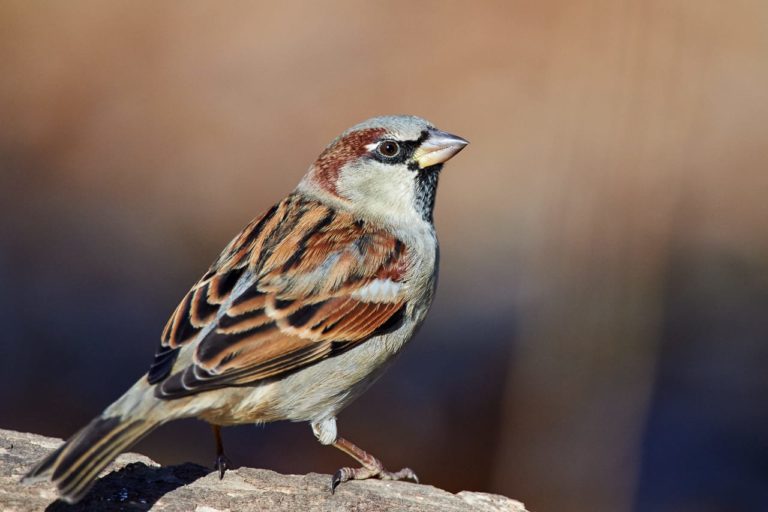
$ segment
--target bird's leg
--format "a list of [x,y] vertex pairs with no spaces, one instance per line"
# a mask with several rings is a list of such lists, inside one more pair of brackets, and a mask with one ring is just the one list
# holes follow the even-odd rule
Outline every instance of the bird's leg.
[[227,456],[224,453],[223,443],[221,433],[221,426],[211,424],[212,429],[215,437],[217,456],[213,467],[219,471],[220,479],[223,479],[225,473],[228,468],[231,467],[231,463]]
[[385,469],[381,461],[349,441],[337,435],[335,417],[311,424],[313,431],[322,444],[332,445],[349,455],[362,465],[358,468],[343,467],[332,476],[331,487],[332,494],[338,485],[349,480],[361,480],[371,478],[378,478],[384,480],[410,480],[418,483],[419,481],[414,471],[409,468],[404,468],[396,472],[391,472]]

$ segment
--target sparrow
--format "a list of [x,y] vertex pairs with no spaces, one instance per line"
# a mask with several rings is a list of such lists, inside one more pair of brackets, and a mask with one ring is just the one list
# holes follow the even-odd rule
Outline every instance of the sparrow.
[[430,122],[415,116],[384,116],[367,120],[345,131],[325,148],[292,193],[251,222],[228,244],[200,280],[185,295],[166,324],[149,370],[121,397],[28,472],[23,481],[52,480],[64,502],[75,503],[86,494],[103,468],[158,426],[177,419],[195,417],[211,423],[216,440],[218,469],[222,478],[228,464],[220,434],[221,426],[278,421],[309,422],[317,439],[350,455],[361,466],[340,468],[332,477],[331,493],[341,482],[371,478],[419,480],[409,467],[392,473],[376,458],[338,434],[336,418],[341,410],[370,386],[406,344],[424,320],[435,293],[439,257],[433,215],[438,178],[445,162],[469,144],[465,139],[436,129]]

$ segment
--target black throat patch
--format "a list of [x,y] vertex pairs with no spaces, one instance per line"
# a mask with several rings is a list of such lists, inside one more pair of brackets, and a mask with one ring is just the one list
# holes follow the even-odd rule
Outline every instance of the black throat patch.
[[432,166],[422,169],[416,171],[416,183],[415,206],[422,216],[422,218],[428,222],[433,223],[433,213],[440,171],[442,170],[443,164],[437,164]]

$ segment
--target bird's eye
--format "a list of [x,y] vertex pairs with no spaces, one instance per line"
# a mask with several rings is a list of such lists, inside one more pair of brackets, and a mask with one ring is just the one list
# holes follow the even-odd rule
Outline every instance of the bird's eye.
[[391,158],[397,156],[400,151],[400,145],[394,141],[388,140],[380,143],[377,147],[378,153],[387,158]]

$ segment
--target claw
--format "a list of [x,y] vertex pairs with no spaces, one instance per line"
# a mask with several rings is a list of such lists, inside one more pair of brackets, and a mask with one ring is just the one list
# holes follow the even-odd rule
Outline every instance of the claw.
[[224,478],[225,471],[231,467],[231,461],[224,454],[220,454],[217,458],[214,464],[214,469],[217,469],[219,472],[220,480]]
[[409,468],[404,468],[399,471],[393,475],[393,479],[398,480],[409,480],[415,483],[419,484],[419,478],[413,470]]
[[337,487],[342,483],[356,478],[354,469],[345,467],[336,471],[332,478],[331,483],[331,493],[334,494]]
[[338,469],[332,477],[331,482],[331,494],[333,495],[335,492],[335,490],[342,481],[342,473],[341,469]]

